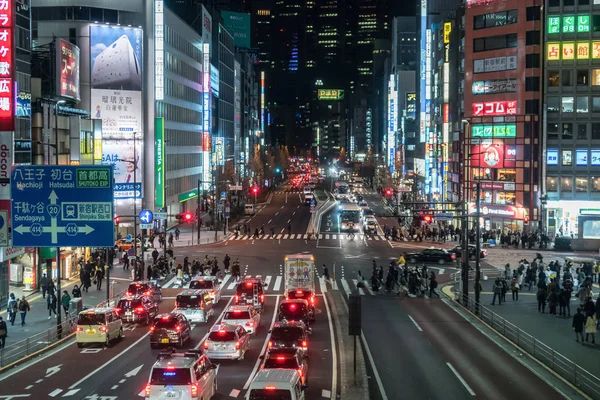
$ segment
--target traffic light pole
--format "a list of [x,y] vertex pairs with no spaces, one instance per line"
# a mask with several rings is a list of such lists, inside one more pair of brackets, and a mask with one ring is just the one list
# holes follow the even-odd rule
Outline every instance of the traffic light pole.
[[196,219],[197,219],[197,239],[198,245],[200,245],[201,229],[200,219],[201,213],[200,201],[201,197],[201,188],[202,180],[198,178],[198,184],[197,191],[198,191]]

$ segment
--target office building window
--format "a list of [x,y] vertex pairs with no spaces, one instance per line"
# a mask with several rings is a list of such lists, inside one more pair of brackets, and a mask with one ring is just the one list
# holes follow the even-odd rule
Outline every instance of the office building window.
[[506,48],[517,48],[517,34],[515,33],[505,35],[500,35],[473,39],[473,51],[476,52],[487,51]]
[[547,99],[547,111],[550,112],[559,112],[560,110],[560,98],[557,96],[548,96]]
[[596,96],[592,97],[592,112],[600,112],[600,97]]
[[499,12],[480,15],[474,16],[474,29],[480,29],[508,25],[517,23],[518,10],[512,10]]
[[561,82],[562,86],[572,86],[572,70],[568,69],[563,69],[565,70],[562,70]]
[[588,180],[586,177],[576,177],[576,191],[579,192],[587,192]]
[[574,6],[575,4],[575,0],[563,0],[563,6]]
[[578,113],[588,113],[589,111],[589,105],[588,96],[578,96],[577,98],[576,111]]
[[563,123],[562,126],[562,136],[563,140],[572,140],[573,136],[573,124],[571,123]]
[[577,86],[588,86],[589,82],[589,77],[588,79],[589,71],[589,70],[585,69],[587,70],[577,70]]
[[577,135],[576,139],[581,140],[586,140],[587,138],[587,124],[578,124],[577,129]]
[[540,66],[540,53],[531,53],[526,55],[526,68],[539,68]]
[[557,139],[558,137],[559,125],[556,123],[547,123],[547,135],[549,139]]
[[527,31],[526,34],[526,45],[539,45],[541,41],[541,32],[538,30],[535,30],[531,31]]
[[591,85],[594,86],[600,86],[600,69],[592,69],[591,72]]
[[559,71],[554,70],[550,70],[549,72],[548,70],[548,86],[551,87],[558,87],[560,84],[560,78]]
[[546,180],[546,188],[547,192],[557,192],[558,190],[558,178],[556,177],[547,177]]
[[539,91],[540,89],[540,78],[538,77],[526,77],[526,91]]
[[561,161],[562,166],[572,166],[572,150],[562,150],[562,158],[561,156],[562,163]]
[[591,191],[594,192],[600,192],[600,178],[598,177],[591,177]]
[[592,140],[600,140],[600,123],[592,123]]
[[540,20],[541,13],[540,12],[540,6],[530,6],[532,7],[527,7],[526,13],[527,17],[527,21],[533,21]]
[[565,113],[571,113],[575,110],[573,110],[573,106],[574,98],[571,96],[564,96],[566,97],[562,97],[561,102],[562,100],[562,112]]
[[561,192],[565,193],[571,193],[572,191],[572,178],[570,177],[562,177],[560,178],[561,188]]
[[560,7],[560,0],[549,0],[549,6],[552,7]]

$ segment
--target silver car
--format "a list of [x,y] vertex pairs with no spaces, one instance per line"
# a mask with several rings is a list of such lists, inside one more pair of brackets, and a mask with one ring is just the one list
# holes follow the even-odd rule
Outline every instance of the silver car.
[[247,305],[239,305],[235,306],[231,306],[227,308],[221,322],[225,324],[240,325],[245,329],[247,333],[251,334],[255,333],[260,322],[260,314],[253,306]]
[[202,347],[204,354],[210,359],[228,359],[243,360],[245,355],[249,348],[249,335],[241,325],[216,324],[212,328],[207,339],[203,342]]

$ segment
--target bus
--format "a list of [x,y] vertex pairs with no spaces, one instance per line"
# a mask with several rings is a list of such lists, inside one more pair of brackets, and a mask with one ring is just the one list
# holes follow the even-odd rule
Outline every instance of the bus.
[[362,231],[362,208],[355,204],[342,204],[339,213],[341,231],[347,232],[350,227],[353,227],[354,232],[358,233]]

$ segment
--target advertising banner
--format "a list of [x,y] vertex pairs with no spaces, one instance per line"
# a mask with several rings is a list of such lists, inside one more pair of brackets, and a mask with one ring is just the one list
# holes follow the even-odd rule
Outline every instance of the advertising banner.
[[472,146],[471,151],[472,156],[470,165],[473,167],[496,168],[503,168],[504,166],[505,151],[503,142],[498,141],[487,141],[486,143]]
[[480,81],[473,81],[472,86],[472,92],[474,95],[487,94],[508,93],[517,91],[517,79],[507,78],[508,79],[503,79]]
[[495,57],[491,58],[479,59],[473,61],[473,72],[476,73],[494,72],[498,71],[513,70],[517,69],[517,56],[504,56],[502,57]]
[[234,38],[234,43],[236,47],[249,48],[251,47],[251,18],[250,14],[240,13],[237,12],[221,11],[221,15],[223,19],[223,24],[226,29]]
[[491,102],[484,102],[472,103],[473,116],[490,116],[509,115],[513,115],[517,114],[517,101],[493,101]]
[[0,36],[0,131],[15,131],[15,111],[14,56],[14,9],[15,1],[0,1],[0,26],[2,34]]
[[102,119],[102,132],[103,138],[116,139],[132,139],[135,131],[141,138],[142,134],[142,95],[141,91],[112,90],[108,89],[92,89],[91,93],[92,119]]
[[516,124],[485,124],[481,125],[472,125],[472,137],[480,137],[489,138],[493,137],[497,138],[512,137],[516,137],[517,131]]
[[158,209],[164,207],[165,192],[164,191],[165,174],[164,165],[165,144],[164,141],[164,118],[155,118],[155,191],[155,204]]
[[217,68],[213,65],[211,63],[210,68],[210,85],[212,92],[213,96],[219,97],[219,72]]
[[59,96],[69,98],[78,101],[80,100],[79,82],[80,80],[80,51],[77,46],[63,39],[56,39],[55,55],[56,63],[56,81],[57,85],[56,92]]
[[[5,179],[9,179],[11,167],[13,163],[13,136],[12,132],[0,132],[0,178]],[[10,184],[9,183],[5,184],[0,184],[0,200],[11,200],[11,195]]]
[[136,140],[136,146],[134,151],[134,140],[103,140],[102,153],[102,165],[114,165],[114,199],[130,199],[134,198],[134,188],[135,188],[135,198],[141,198],[141,192],[143,177],[143,159],[142,140]]
[[214,150],[216,157],[216,165],[220,166],[224,165],[224,138],[222,137],[215,137],[214,140]]

